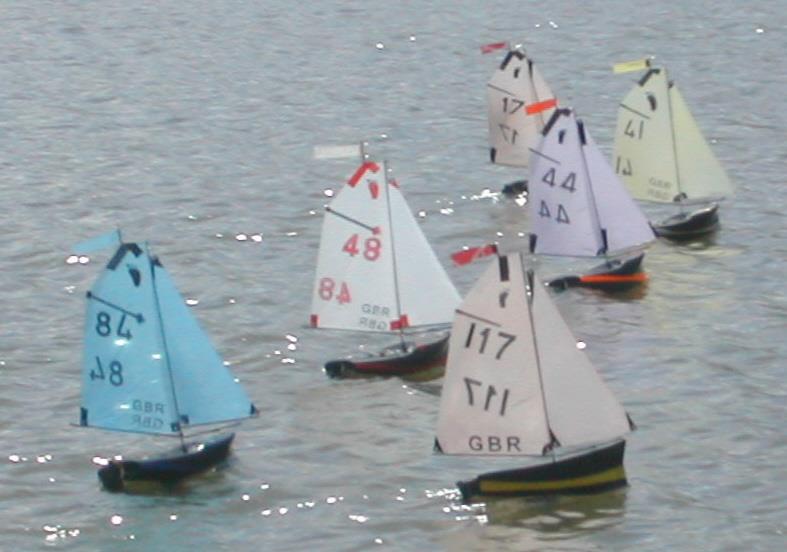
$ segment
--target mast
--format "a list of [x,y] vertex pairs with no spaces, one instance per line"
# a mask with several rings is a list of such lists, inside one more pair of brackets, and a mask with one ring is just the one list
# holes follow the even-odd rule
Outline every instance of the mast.
[[[680,176],[680,167],[678,157],[677,147],[672,108],[672,100],[670,92],[671,87],[670,85],[666,68],[662,68],[664,75],[665,90],[667,99],[669,121],[673,153],[675,164],[676,185],[678,192],[678,197],[684,194],[681,187]],[[678,201],[679,205],[682,211],[682,202]]]
[[[529,85],[534,99],[533,103],[537,104],[541,101],[538,95],[533,78],[533,71],[534,65],[532,60],[527,56],[528,62]],[[543,118],[543,111],[539,111],[537,114],[539,119],[540,127],[543,128],[545,124]]]
[[181,424],[181,415],[175,391],[175,387],[168,346],[167,341],[157,288],[155,272],[155,262],[153,258],[151,257],[147,243],[145,243],[145,248],[150,266],[152,281],[152,285],[156,314],[159,324],[159,329],[163,347],[166,367],[177,423],[177,427],[182,451],[187,453],[187,449]]
[[[391,208],[390,194],[387,173],[387,161],[384,160],[382,164],[384,183],[386,194],[388,225],[390,232],[391,251],[393,272],[394,290],[396,305],[397,320],[401,320],[402,315],[401,300],[398,278],[398,272],[396,258],[395,236]],[[406,345],[404,335],[404,329],[400,323],[398,329],[401,349],[406,352]]]
[[543,454],[553,451],[554,447],[559,444],[552,430],[549,418],[549,414],[544,386],[544,380],[542,374],[540,357],[536,333],[535,330],[532,304],[534,300],[534,279],[532,270],[525,270],[522,254],[518,254],[519,260],[525,279],[525,292],[527,299],[527,306],[536,365],[539,381],[539,386],[545,418],[545,424],[551,441],[544,447]]
[[585,147],[587,143],[584,129],[584,125],[582,121],[577,120],[576,122],[580,143],[580,149],[583,169],[588,187],[588,197],[595,223],[596,228],[598,228],[601,245],[601,250],[606,258],[607,255],[607,240],[605,230],[601,228],[600,219],[595,199],[592,182],[585,154]]

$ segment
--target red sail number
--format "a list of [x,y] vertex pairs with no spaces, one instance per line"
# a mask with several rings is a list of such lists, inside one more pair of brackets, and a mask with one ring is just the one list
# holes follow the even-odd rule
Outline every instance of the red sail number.
[[337,294],[336,283],[332,278],[325,277],[320,279],[318,289],[318,294],[322,300],[329,301],[335,297],[338,303],[342,304],[351,303],[351,298],[349,288],[345,282],[340,282],[338,292]]
[[[381,250],[381,242],[379,238],[375,237],[369,237],[363,241],[363,254],[364,258],[370,261],[375,261],[379,258]],[[347,253],[352,257],[362,252],[361,251],[358,246],[359,236],[358,234],[353,234],[347,240],[342,247],[342,251]]]

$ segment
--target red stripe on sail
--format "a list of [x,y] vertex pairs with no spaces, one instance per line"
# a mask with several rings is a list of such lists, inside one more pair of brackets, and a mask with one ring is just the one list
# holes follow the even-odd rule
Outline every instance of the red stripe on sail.
[[460,266],[468,264],[478,259],[495,254],[497,252],[496,245],[492,244],[471,248],[453,253],[450,257],[456,265]]
[[399,320],[391,321],[390,324],[390,330],[398,330],[406,328],[410,326],[408,316],[405,314],[400,316]]
[[364,162],[348,180],[348,184],[353,187],[358,183],[368,169],[375,173],[379,171],[379,167],[376,163],[372,162]]
[[539,113],[551,108],[556,107],[558,101],[554,98],[552,99],[546,100],[528,105],[526,107],[526,114],[530,115]]
[[313,327],[318,327],[318,315],[316,314],[311,314],[310,319],[310,326]]
[[490,53],[500,49],[508,48],[508,42],[498,42],[496,43],[492,43],[481,46],[481,53],[484,54]]

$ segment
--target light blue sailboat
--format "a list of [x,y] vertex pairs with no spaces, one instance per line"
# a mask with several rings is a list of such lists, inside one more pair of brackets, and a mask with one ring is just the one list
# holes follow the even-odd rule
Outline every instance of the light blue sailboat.
[[[166,270],[145,244],[122,243],[117,232],[117,251],[87,295],[80,425],[118,431],[179,436],[181,443],[181,452],[173,456],[144,461],[114,460],[99,470],[99,478],[108,490],[120,491],[139,481],[173,483],[214,466],[227,458],[234,433],[198,446],[192,451],[185,443],[184,432],[195,426],[232,422],[255,415],[257,411],[240,384],[235,380],[189,310]],[[106,239],[97,238],[86,244],[108,245]]]

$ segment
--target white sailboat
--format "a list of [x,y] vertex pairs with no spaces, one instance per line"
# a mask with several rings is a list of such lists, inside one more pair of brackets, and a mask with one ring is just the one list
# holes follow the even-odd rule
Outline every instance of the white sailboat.
[[[493,163],[517,167],[527,167],[529,160],[529,149],[536,146],[540,140],[543,127],[549,119],[557,103],[554,94],[534,63],[519,45],[508,51],[504,59],[487,84],[487,101],[489,132],[490,158]],[[511,195],[525,192],[527,188],[527,181],[520,180],[506,185],[503,190],[504,194]]]
[[566,277],[559,280],[566,285],[575,284],[595,286],[610,285],[624,285],[643,281],[646,277],[640,269],[642,255],[640,250],[656,238],[646,218],[613,171],[596,145],[584,123],[569,109],[556,109],[543,130],[543,137],[539,145],[531,150],[529,203],[531,225],[530,246],[531,252],[537,254],[580,257],[605,257],[607,262],[584,276]]
[[461,299],[408,207],[397,181],[392,178],[386,165],[365,160],[326,208],[322,230],[312,302],[311,326],[317,328],[398,334],[402,343],[388,354],[367,359],[333,361],[326,364],[326,372],[333,377],[362,374],[423,376],[432,377],[442,374],[448,338],[412,349],[405,342],[405,329],[409,331],[450,324],[452,311]]
[[512,462],[526,457],[537,458],[525,467],[487,473],[458,484],[465,500],[480,495],[520,495],[558,493],[590,493],[626,485],[626,478],[623,466],[624,437],[633,427],[629,417],[595,370],[541,284],[526,265],[522,253],[517,253],[496,258],[467,295],[454,316],[437,426],[436,449],[445,454],[511,458]]
[[[256,409],[241,386],[229,371],[190,311],[158,258],[150,254],[147,244],[122,243],[118,232],[115,241],[118,249],[88,293],[85,328],[80,425],[116,431],[180,437],[181,450],[173,455],[147,460],[113,460],[99,470],[99,478],[107,489],[112,491],[133,490],[135,485],[154,482],[171,484],[213,467],[227,458],[234,433],[189,449],[184,439],[186,432],[194,427],[232,422],[256,415]],[[89,241],[90,247],[110,245],[112,240],[102,237]]]
[[[653,226],[658,235],[676,239],[693,237],[715,231],[718,226],[718,205],[717,201],[732,194],[733,187],[726,173],[713,153],[701,132],[676,84],[668,79],[666,68],[651,68],[647,62],[648,71],[624,98],[619,107],[613,157],[616,172],[623,180],[634,197],[644,201],[675,204],[681,208],[681,212]],[[685,210],[684,206],[690,205],[706,204],[695,210]]]

